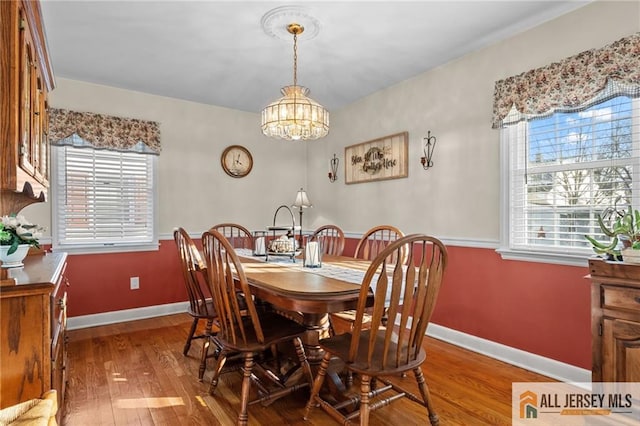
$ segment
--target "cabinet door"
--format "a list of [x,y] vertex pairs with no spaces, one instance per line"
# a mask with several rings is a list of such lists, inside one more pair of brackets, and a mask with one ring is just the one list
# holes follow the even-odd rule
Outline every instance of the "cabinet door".
[[36,293],[22,296],[6,297],[0,299],[0,361],[0,409],[33,398],[37,398],[50,388],[50,353],[51,337],[49,327],[49,294]]
[[33,111],[35,70],[34,51],[33,43],[27,21],[23,9],[20,9],[20,94],[19,117],[19,136],[20,167],[32,176],[34,174],[33,155],[33,138],[32,119]]
[[611,382],[640,382],[640,322],[636,322],[617,319],[604,319],[603,352],[603,374],[602,381]]

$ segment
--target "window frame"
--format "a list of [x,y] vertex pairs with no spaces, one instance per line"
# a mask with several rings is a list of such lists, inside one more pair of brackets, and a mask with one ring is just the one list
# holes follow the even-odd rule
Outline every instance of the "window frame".
[[[512,176],[512,159],[513,149],[526,149],[521,141],[525,140],[528,124],[526,120],[522,120],[516,123],[504,126],[500,131],[500,247],[496,250],[504,260],[515,260],[577,266],[584,266],[588,264],[588,258],[595,253],[589,249],[583,250],[577,248],[571,249],[571,252],[562,252],[546,250],[544,245],[537,249],[531,246],[524,248],[522,246],[514,247],[512,231],[511,200],[512,190],[518,182],[518,178],[522,179],[522,175]],[[632,119],[632,125],[634,129],[640,129],[640,98],[631,98],[633,112]],[[640,185],[640,154],[632,159],[634,168],[632,182]],[[634,152],[639,152],[640,146],[640,130],[632,134],[633,138],[632,142]],[[634,207],[640,194],[640,190],[632,194]],[[555,113],[562,113],[565,111],[558,111]],[[520,143],[517,147],[515,143]]]
[[[58,172],[59,168],[58,161],[63,161],[60,157],[60,150],[67,148],[76,149],[92,149],[97,151],[97,149],[90,147],[84,147],[80,148],[68,145],[51,146],[51,182],[50,189],[51,193],[52,241],[52,251],[62,251],[72,254],[84,254],[134,252],[145,251],[155,251],[159,250],[158,216],[158,155],[142,154],[136,154],[149,156],[151,160],[151,183],[152,198],[151,202],[152,214],[152,238],[151,242],[138,243],[123,242],[84,244],[59,244],[59,223],[58,219],[60,208],[64,208],[61,199],[65,194],[59,191],[60,187],[57,183],[61,177]],[[106,150],[100,149],[100,151],[110,151],[116,153],[116,150]]]

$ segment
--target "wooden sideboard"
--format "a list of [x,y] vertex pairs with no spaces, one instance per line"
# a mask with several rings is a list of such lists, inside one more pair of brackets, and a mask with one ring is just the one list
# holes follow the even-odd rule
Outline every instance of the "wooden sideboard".
[[42,21],[39,0],[21,0],[19,1],[0,1],[0,84],[0,153],[2,151],[0,173],[0,215],[16,213],[28,204],[45,200],[48,186],[49,163],[48,122],[48,106],[47,95],[55,86]]
[[65,274],[67,254],[62,252],[26,256],[23,268],[10,268],[7,272],[9,279],[3,280],[0,291],[0,409],[34,398],[38,398],[48,389],[56,389],[58,397],[59,417],[61,417],[64,405],[66,377],[66,305],[67,297],[66,288],[68,284]]
[[589,259],[591,286],[592,346],[592,382],[640,382],[640,264],[634,264],[622,262],[610,262],[598,259]]

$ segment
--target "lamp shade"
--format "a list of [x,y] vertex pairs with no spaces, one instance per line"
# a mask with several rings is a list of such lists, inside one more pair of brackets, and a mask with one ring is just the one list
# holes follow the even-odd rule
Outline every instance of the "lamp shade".
[[297,193],[297,195],[294,203],[291,207],[303,208],[312,207],[312,204],[309,199],[305,191],[301,188]]
[[261,127],[264,135],[287,140],[311,140],[321,138],[327,135],[329,130],[329,112],[321,105],[307,96],[309,88],[294,85],[285,87],[280,90],[284,96],[273,102],[263,109]]

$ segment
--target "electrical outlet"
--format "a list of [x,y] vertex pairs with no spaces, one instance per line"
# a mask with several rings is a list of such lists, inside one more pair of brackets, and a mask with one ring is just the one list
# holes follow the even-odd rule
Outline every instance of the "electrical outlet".
[[133,290],[139,289],[139,277],[131,277],[130,280],[130,289]]

